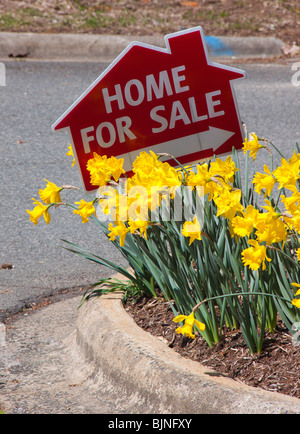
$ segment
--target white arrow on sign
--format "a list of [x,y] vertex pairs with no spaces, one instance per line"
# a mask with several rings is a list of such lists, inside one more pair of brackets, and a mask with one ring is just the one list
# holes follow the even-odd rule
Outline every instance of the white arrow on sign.
[[213,149],[213,152],[236,133],[229,131],[213,127],[209,127],[209,129],[205,131],[169,141],[163,143],[140,149],[139,150],[117,156],[117,158],[124,158],[124,164],[123,166],[125,171],[130,171],[132,168],[132,163],[142,151],[148,152],[151,150],[157,154],[160,153],[167,153],[176,158],[208,149]]

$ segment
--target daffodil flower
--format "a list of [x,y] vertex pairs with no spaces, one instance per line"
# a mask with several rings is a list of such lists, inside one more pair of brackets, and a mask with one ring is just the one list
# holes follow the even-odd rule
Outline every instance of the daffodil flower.
[[148,221],[138,220],[129,220],[128,225],[129,223],[129,229],[131,233],[135,233],[138,229],[141,236],[145,235],[144,236],[147,241],[147,233]]
[[260,144],[257,137],[255,133],[251,133],[249,136],[250,140],[249,142],[247,138],[245,138],[245,142],[242,144],[244,145],[243,150],[246,155],[247,151],[250,151],[249,157],[252,157],[254,162],[255,158],[256,160],[257,153],[259,149],[264,148],[264,146]]
[[266,248],[264,245],[260,245],[257,240],[252,240],[252,239],[247,242],[252,246],[242,251],[242,260],[245,266],[249,266],[250,269],[254,270],[258,270],[261,265],[262,265],[262,269],[265,270],[266,268],[265,259],[269,262],[272,260],[267,256],[266,252]]
[[117,183],[121,175],[125,173],[125,172],[124,168],[123,170],[124,158],[116,158],[113,156],[107,160],[106,168],[107,170],[111,175]]
[[65,154],[68,156],[74,157],[73,158],[73,159],[71,167],[73,167],[74,166],[76,162],[75,163],[75,159],[73,151],[71,144],[68,147],[69,151]]
[[291,187],[296,185],[296,181],[300,178],[299,170],[300,164],[300,160],[297,160],[292,163],[288,162],[283,157],[281,161],[281,166],[277,167],[273,172],[273,174],[276,180],[279,184],[278,189],[284,188],[285,187],[291,189]]
[[204,164],[198,164],[196,167],[197,171],[196,173],[192,170],[189,171],[187,176],[185,180],[186,185],[190,187],[191,189],[195,187],[196,186],[201,186],[206,187],[207,183],[210,182],[211,178],[208,171],[208,167],[207,163],[202,163]]
[[217,197],[213,199],[218,208],[217,213],[217,218],[221,215],[231,220],[234,218],[237,212],[243,212],[243,207],[241,203],[240,204],[242,194],[241,190],[237,189],[233,189],[230,191],[224,187],[221,194]]
[[238,236],[241,237],[250,236],[254,227],[255,227],[259,212],[258,210],[253,207],[253,205],[248,205],[244,212],[242,210],[243,217],[239,216],[234,217],[231,223],[232,223],[233,234]]
[[184,321],[184,325],[181,327],[176,328],[176,333],[185,335],[185,336],[193,339],[196,337],[193,333],[193,327],[194,325],[198,327],[200,331],[204,331],[205,329],[205,324],[202,323],[195,319],[194,314],[194,312],[191,312],[191,314],[187,316],[185,315],[179,315],[174,318],[173,321],[177,323],[180,322]]
[[47,183],[46,188],[42,190],[42,189],[39,190],[39,194],[41,199],[47,204],[58,202],[61,202],[60,191],[64,188],[56,186],[56,184],[49,181],[45,179]]
[[110,181],[112,176],[117,183],[121,174],[125,173],[125,170],[123,168],[124,159],[118,159],[113,156],[108,159],[106,155],[102,156],[94,152],[92,159],[88,160],[87,165],[87,169],[90,173],[90,180],[91,184],[101,187],[106,185]]
[[[292,300],[292,304],[298,308],[300,308],[300,298],[295,298]],[[300,284],[294,283],[291,284],[294,286],[300,288]],[[295,294],[296,296],[299,295],[300,295],[300,290],[299,288]]]
[[261,190],[265,190],[264,197],[269,196],[270,196],[273,188],[276,181],[267,165],[264,165],[264,168],[265,174],[258,172],[255,174],[252,182],[254,185],[254,189],[256,193],[261,194]]
[[82,198],[80,202],[76,202],[74,203],[79,205],[79,207],[78,209],[73,211],[74,214],[77,214],[81,216],[82,218],[82,223],[86,223],[89,221],[89,217],[90,217],[94,214],[96,217],[96,214],[94,206],[94,200],[89,202],[87,202],[83,199]]
[[108,229],[110,232],[109,231],[108,236],[112,242],[113,241],[114,241],[117,236],[121,237],[119,238],[120,246],[123,247],[124,247],[125,241],[126,236],[129,231],[129,230],[124,223],[124,222],[120,221],[122,222],[118,222],[115,226],[111,223],[109,224]]
[[236,166],[234,162],[233,160],[232,162],[231,156],[228,156],[224,162],[222,159],[218,158],[213,162],[211,162],[209,173],[212,177],[218,175],[220,176],[225,180],[233,183],[234,179],[235,172],[239,170]]
[[201,229],[200,224],[196,216],[195,216],[193,220],[194,221],[187,221],[183,224],[182,233],[185,237],[189,237],[190,238],[189,245],[191,245],[195,239],[200,240],[201,240]]
[[49,224],[51,217],[48,211],[48,209],[50,205],[46,206],[33,198],[31,199],[33,200],[35,205],[36,205],[32,211],[28,210],[26,211],[29,213],[30,217],[30,221],[31,221],[35,224],[33,225],[37,225],[38,221],[38,219],[42,217],[43,216],[47,224]]

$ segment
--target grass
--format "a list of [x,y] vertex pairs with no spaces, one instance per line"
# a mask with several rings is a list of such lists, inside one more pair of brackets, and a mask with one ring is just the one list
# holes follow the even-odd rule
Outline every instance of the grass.
[[18,27],[19,25],[19,21],[14,17],[13,17],[11,13],[9,14],[4,14],[0,16],[0,29],[2,30],[6,30],[10,29],[14,27]]
[[[169,0],[165,2],[155,2],[151,0],[135,0],[106,2],[85,0],[70,0],[62,1],[56,0],[48,7],[46,1],[34,3],[26,0],[21,8],[16,7],[4,9],[0,16],[0,31],[25,31],[60,32],[115,33],[148,34],[152,32],[164,34],[201,24],[207,34],[255,35],[259,31],[261,36],[268,35],[270,31],[269,27],[265,24],[264,17],[259,14],[259,8],[264,4],[263,0],[257,0],[257,8],[254,9],[252,3],[244,0],[235,0],[231,5],[230,9],[221,1],[214,2],[213,9],[209,2],[199,1],[199,7],[182,7],[181,2],[173,2]],[[300,10],[297,0],[277,0],[275,9],[274,2],[268,2],[268,7],[264,6],[275,27],[274,34],[286,42],[294,40],[299,44],[297,39],[296,24],[300,16]],[[285,18],[292,23],[287,34],[280,24],[283,13]],[[37,4],[42,4],[38,8]]]
[[0,15],[0,30],[5,30],[18,29],[22,27],[30,26],[34,17],[43,17],[43,13],[39,10],[34,8],[29,7],[27,8],[21,8],[17,13],[13,15],[12,13],[4,14]]

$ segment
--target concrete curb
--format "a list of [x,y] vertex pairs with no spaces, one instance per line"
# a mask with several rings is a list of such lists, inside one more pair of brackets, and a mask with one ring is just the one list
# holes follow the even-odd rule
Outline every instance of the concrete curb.
[[[259,414],[263,413],[272,414],[300,414],[300,400],[282,394],[265,391],[241,384],[197,363],[184,358],[167,346],[164,341],[154,337],[137,326],[133,319],[125,311],[122,304],[122,294],[113,293],[86,302],[79,311],[76,333],[73,343],[73,364],[79,366],[77,359],[84,363],[85,368],[90,371],[90,378],[107,380],[123,395],[127,396],[128,400],[135,401],[143,413],[194,414]],[[99,393],[101,389],[101,382],[98,382]]]
[[[2,32],[0,35],[0,58],[4,59],[10,57],[24,57],[30,59],[44,60],[85,61],[113,61],[132,41],[138,41],[161,47],[165,47],[164,36],[129,36],[107,35],[75,34],[67,34],[25,33]],[[262,58],[282,55],[281,49],[285,45],[281,40],[273,37],[225,37],[207,36],[206,39],[209,54],[214,57],[258,57]]]

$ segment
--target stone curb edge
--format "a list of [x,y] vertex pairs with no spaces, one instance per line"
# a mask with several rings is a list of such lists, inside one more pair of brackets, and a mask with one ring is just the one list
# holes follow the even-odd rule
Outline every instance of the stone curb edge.
[[127,396],[129,400],[135,399],[137,403],[141,413],[202,414],[300,414],[300,400],[280,393],[266,391],[243,384],[219,374],[215,371],[196,362],[184,358],[173,350],[162,340],[153,336],[140,328],[126,312],[122,303],[122,293],[111,293],[98,298],[94,298],[84,303],[79,312],[73,346],[73,356],[80,358],[92,374],[94,380],[101,378],[97,385],[101,391],[101,381],[108,380],[122,395]]
[[[10,57],[15,58],[21,57],[26,59],[49,60],[80,61],[112,61],[133,41],[143,42],[154,46],[165,47],[164,36],[131,36],[109,35],[75,34],[20,33],[8,32],[0,32],[0,58],[5,59]],[[273,37],[229,37],[205,36],[208,49],[208,54],[214,57],[221,57],[242,58],[257,57],[262,58],[278,56],[282,54],[281,50],[285,44],[280,39]]]

